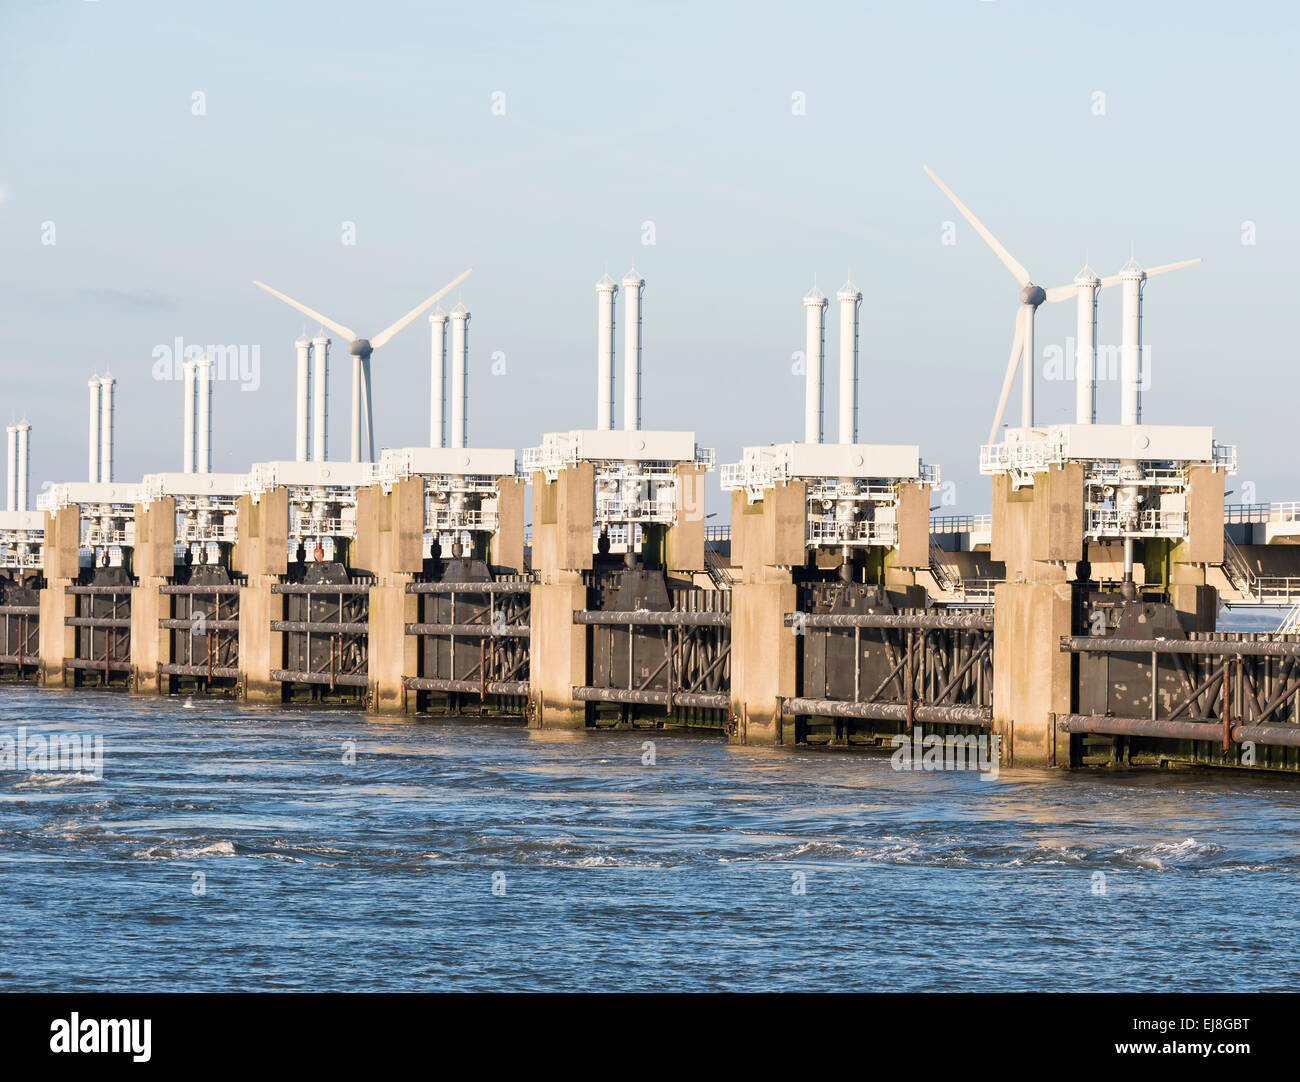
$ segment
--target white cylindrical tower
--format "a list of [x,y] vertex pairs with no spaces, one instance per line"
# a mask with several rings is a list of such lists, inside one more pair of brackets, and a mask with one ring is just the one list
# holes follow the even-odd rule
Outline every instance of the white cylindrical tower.
[[195,361],[187,360],[182,363],[183,373],[184,403],[183,424],[183,473],[193,473],[195,468],[195,424],[196,402],[196,384]]
[[30,424],[24,419],[17,423],[17,459],[16,480],[17,486],[16,511],[28,511],[28,495],[30,475]]
[[6,510],[12,512],[17,510],[17,497],[18,483],[17,479],[18,463],[17,433],[18,429],[16,424],[11,424],[6,427],[7,439],[7,447]]
[[439,304],[429,318],[431,329],[430,389],[430,446],[436,448],[445,447],[447,434],[445,402],[446,386],[446,332],[447,316]]
[[460,448],[467,446],[468,430],[468,327],[471,313],[459,302],[449,313],[452,325],[451,372],[451,418],[449,447]]
[[1141,310],[1143,286],[1146,279],[1145,271],[1132,259],[1120,271],[1122,294],[1121,378],[1121,424],[1134,425],[1141,423]]
[[824,386],[823,381],[825,326],[825,313],[828,303],[824,294],[815,286],[803,299],[805,310],[805,356],[806,378],[805,419],[804,443],[821,443],[823,436],[823,416]]
[[311,381],[310,364],[311,340],[304,335],[295,340],[296,360],[296,428],[295,455],[298,462],[310,461],[310,385]]
[[112,483],[114,474],[114,424],[115,402],[115,380],[109,373],[100,379],[100,443],[99,482],[104,483]]
[[328,353],[330,340],[323,332],[312,338],[313,362],[313,388],[314,392],[313,413],[313,432],[311,450],[314,461],[323,461],[327,459]]
[[840,352],[839,397],[839,428],[838,441],[842,444],[857,443],[859,351],[859,312],[863,295],[849,279],[837,293],[840,315],[839,340]]
[[362,422],[361,418],[362,402],[362,382],[364,377],[361,354],[352,352],[352,372],[350,430],[350,462],[360,462]]
[[198,359],[196,366],[197,398],[196,414],[197,424],[196,455],[196,472],[203,474],[209,473],[211,468],[210,432],[211,426],[211,396],[212,376],[211,359],[205,355]]
[[606,274],[596,284],[598,300],[597,383],[597,429],[606,430],[613,428],[614,398],[615,333],[615,307],[618,284]]
[[1102,283],[1090,266],[1085,266],[1073,280],[1077,290],[1076,380],[1076,424],[1094,424],[1096,419],[1096,352],[1097,292]]
[[624,357],[623,386],[623,429],[628,430],[641,429],[642,335],[642,305],[645,282],[634,269],[630,269],[621,281],[625,299]]
[[89,448],[88,465],[88,479],[91,484],[99,481],[100,473],[99,463],[100,449],[100,380],[97,375],[88,380],[89,396],[89,414],[88,437]]

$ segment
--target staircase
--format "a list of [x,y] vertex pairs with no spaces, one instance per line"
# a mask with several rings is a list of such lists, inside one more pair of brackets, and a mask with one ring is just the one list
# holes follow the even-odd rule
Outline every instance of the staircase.
[[717,552],[706,547],[704,553],[705,569],[716,589],[729,589],[734,585],[735,580],[728,567],[722,560]]

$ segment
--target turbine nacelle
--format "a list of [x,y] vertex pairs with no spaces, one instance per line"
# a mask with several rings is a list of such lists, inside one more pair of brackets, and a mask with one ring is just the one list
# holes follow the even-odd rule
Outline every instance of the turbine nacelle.
[[360,357],[364,359],[368,358],[373,351],[371,343],[368,339],[354,339],[349,346],[349,354]]
[[1020,299],[1023,304],[1036,308],[1046,302],[1047,298],[1047,292],[1041,287],[1031,282],[1024,286],[1020,294]]

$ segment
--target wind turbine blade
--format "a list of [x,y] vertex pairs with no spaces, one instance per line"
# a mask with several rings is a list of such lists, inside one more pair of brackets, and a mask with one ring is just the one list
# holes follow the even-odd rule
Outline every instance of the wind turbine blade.
[[[1148,278],[1154,275],[1190,266],[1202,262],[1200,258],[1192,259],[1145,269],[1145,273]],[[1117,284],[1122,280],[1122,275],[1113,275],[1101,279],[1101,286],[1105,287]]]
[[376,349],[382,346],[407,325],[462,281],[472,272],[468,269],[460,275],[399,320],[370,339],[372,348]]
[[356,333],[350,329],[328,318],[316,311],[261,282],[255,280],[253,284],[286,303],[322,325],[330,329],[350,343],[358,338]]
[[948,197],[977,232],[993,250],[1016,279],[1019,285],[1023,287],[1031,281],[1026,270],[956,196],[926,165],[922,167],[936,184]]
[[1148,278],[1154,275],[1200,263],[1201,258],[1188,260],[1164,265],[1153,268],[1147,268],[1145,272]]
[[1046,296],[1046,302],[1051,303],[1067,300],[1077,296],[1077,291],[1078,287],[1073,283],[1051,287],[1045,290]]
[[1016,330],[1010,355],[988,443],[992,444],[996,442],[1003,415],[1020,361],[1024,340],[1024,319],[1026,315],[1026,308],[1023,306],[1017,311]]

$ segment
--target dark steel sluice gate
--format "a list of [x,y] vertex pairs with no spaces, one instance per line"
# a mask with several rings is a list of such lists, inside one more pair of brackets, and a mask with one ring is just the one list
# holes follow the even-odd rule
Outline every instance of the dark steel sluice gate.
[[109,569],[96,574],[96,583],[66,586],[66,592],[74,598],[74,615],[65,617],[65,625],[75,629],[75,649],[73,655],[64,659],[64,669],[72,671],[74,686],[88,686],[130,688],[132,580],[120,569]]
[[798,636],[796,695],[781,702],[780,741],[837,746],[879,746],[918,726],[941,727],[943,734],[976,735],[990,731],[992,724],[993,619],[991,611],[895,608],[890,592],[878,586],[854,583],[811,583],[799,588],[800,610],[785,616],[786,633]]
[[1116,607],[1116,615],[1104,633],[1062,637],[1061,649],[1072,656],[1073,712],[1056,716],[1057,735],[1068,739],[1071,766],[1110,764],[1174,765],[1182,764],[1300,772],[1300,636],[1266,633],[1184,632],[1163,606],[1142,603]]
[[666,580],[661,571],[636,568],[585,572],[589,608],[574,613],[574,623],[587,629],[588,683],[573,688],[574,700],[587,703],[588,726],[647,728],[677,727],[727,731],[730,725],[731,592],[690,586]]
[[418,639],[416,675],[403,675],[403,687],[408,696],[413,694],[415,711],[458,715],[473,708],[477,713],[525,714],[529,695],[531,585],[527,576],[517,575],[492,579],[408,582],[406,593],[417,597],[417,620],[405,624],[405,633]]
[[271,668],[270,679],[281,684],[284,701],[326,701],[364,703],[367,697],[369,633],[369,592],[374,576],[350,574],[340,563],[313,563],[308,576],[315,581],[274,583],[271,587],[272,594],[284,597],[283,619],[271,619],[270,631],[283,633],[283,668]]
[[168,616],[159,618],[159,628],[168,631],[170,662],[159,662],[160,690],[169,693],[187,692],[234,696],[239,688],[239,586],[222,567],[192,577],[188,583],[161,585],[160,592],[167,600]]
[[28,584],[0,577],[0,675],[22,679],[32,679],[37,675],[39,667],[39,582]]

